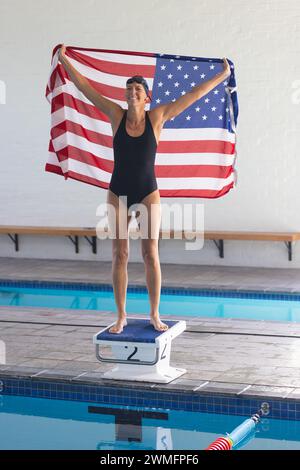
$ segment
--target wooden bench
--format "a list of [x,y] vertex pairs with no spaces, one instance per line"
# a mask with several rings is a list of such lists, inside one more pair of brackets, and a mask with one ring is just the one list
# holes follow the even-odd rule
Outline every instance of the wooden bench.
[[92,252],[96,254],[97,252],[97,242],[96,229],[92,227],[81,228],[73,227],[54,227],[24,226],[0,226],[0,234],[7,234],[13,242],[15,246],[15,251],[19,251],[19,235],[35,235],[58,236],[66,236],[74,244],[76,253],[79,253],[79,237],[84,237],[88,241],[92,248]]
[[[104,237],[108,235],[108,227],[96,231],[96,227],[54,227],[24,226],[6,226],[0,226],[0,234],[7,234],[13,242],[15,246],[15,250],[19,252],[19,235],[35,235],[58,236],[64,236],[68,237],[75,247],[75,252],[79,254],[79,237],[84,237],[92,247],[92,253],[97,254],[97,234]],[[224,240],[252,241],[277,241],[284,242],[288,251],[288,259],[292,261],[292,255],[293,243],[300,239],[300,232],[257,232],[235,231],[206,231],[204,234],[204,239],[213,241],[218,249],[220,258],[224,258]],[[203,234],[200,232],[194,232],[190,230],[183,231],[177,230],[160,230],[160,239],[178,239],[191,240],[193,236],[202,238]],[[135,229],[131,229],[130,233],[137,235],[140,233]]]
[[[300,239],[300,232],[269,232],[235,231],[206,231],[204,234],[204,239],[213,241],[218,249],[220,258],[224,258],[224,241],[227,240],[250,241],[277,241],[284,242],[287,248],[289,261],[292,261],[292,253],[293,243]],[[170,231],[170,237],[174,239],[179,238],[190,239],[195,232],[189,231]],[[201,232],[196,232],[196,236],[201,236]],[[161,236],[165,232],[167,235],[167,231],[161,232]]]

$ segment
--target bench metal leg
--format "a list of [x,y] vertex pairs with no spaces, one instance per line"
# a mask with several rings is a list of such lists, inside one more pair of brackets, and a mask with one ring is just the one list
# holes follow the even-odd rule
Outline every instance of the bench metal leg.
[[74,244],[75,248],[75,252],[78,253],[79,253],[79,237],[76,235],[73,240],[72,236],[67,236],[71,241]]
[[19,251],[19,236],[18,234],[12,235],[13,234],[8,234],[9,237],[13,242],[15,246],[15,251]]
[[217,247],[218,249],[220,258],[224,258],[224,240],[220,239],[221,240],[213,240],[213,241]]
[[91,239],[89,237],[85,236],[84,237],[92,247],[92,252],[95,254],[97,254],[97,238],[96,236],[92,236]]
[[290,241],[286,242],[284,242],[288,250],[288,257],[289,261],[292,261],[292,242]]

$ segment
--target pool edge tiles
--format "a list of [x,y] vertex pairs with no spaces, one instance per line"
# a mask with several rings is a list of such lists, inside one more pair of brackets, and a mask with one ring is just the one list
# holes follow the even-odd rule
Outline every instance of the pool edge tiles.
[[[300,292],[290,289],[273,291],[272,289],[264,289],[260,290],[248,288],[244,289],[239,288],[233,289],[226,286],[215,286],[214,288],[206,287],[197,288],[193,287],[171,286],[162,286],[161,290],[161,294],[171,294],[192,296],[223,297],[250,299],[283,300],[289,300],[300,301]],[[113,292],[113,288],[111,284],[102,283],[80,282],[32,280],[14,280],[0,279],[0,287],[40,288],[78,290],[95,291],[106,291]],[[145,285],[133,284],[129,284],[127,291],[133,293],[147,293],[147,289]]]
[[[192,383],[187,386],[187,382],[194,381],[182,381],[182,388],[180,383],[161,385],[148,383],[111,381],[102,379],[87,379],[82,373],[80,376],[54,375],[50,377],[42,371],[32,375],[22,376],[21,370],[17,373],[12,370],[1,368],[0,373],[0,396],[20,396],[34,398],[43,398],[57,400],[67,400],[100,404],[151,408],[184,411],[212,413],[232,415],[248,416],[256,412],[265,401],[270,405],[270,412],[267,417],[271,418],[298,421],[300,417],[300,389],[286,389],[280,397],[276,391],[280,387],[271,387],[245,386],[241,384],[228,384],[224,389],[224,382],[219,388],[215,386],[216,382],[203,382],[199,387],[193,387]],[[259,391],[259,387],[264,389]]]

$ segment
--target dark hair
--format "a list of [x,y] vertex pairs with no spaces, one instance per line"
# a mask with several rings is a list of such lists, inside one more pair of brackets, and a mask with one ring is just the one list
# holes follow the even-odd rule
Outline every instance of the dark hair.
[[147,96],[151,99],[149,88],[147,81],[141,76],[139,75],[135,75],[127,80],[126,85],[130,84],[134,82],[141,84],[144,88]]

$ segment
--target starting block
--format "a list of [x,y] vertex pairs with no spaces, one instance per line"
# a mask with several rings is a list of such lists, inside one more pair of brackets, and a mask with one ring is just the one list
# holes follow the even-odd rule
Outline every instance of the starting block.
[[[162,332],[156,331],[150,323],[149,319],[133,318],[127,318],[127,325],[120,334],[109,333],[109,330],[115,323],[100,331],[94,335],[93,342],[96,346],[96,356],[99,361],[113,363],[118,366],[104,373],[104,377],[109,379],[131,381],[147,381],[161,383],[168,383],[184,374],[186,370],[169,366],[172,340],[183,332],[186,328],[186,321],[164,321],[169,327],[167,331]],[[101,350],[102,346],[110,346],[114,357],[103,357]]]

